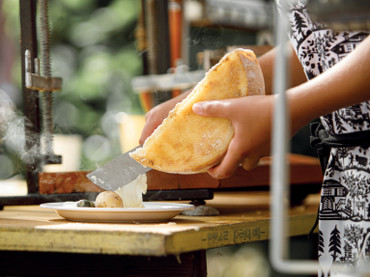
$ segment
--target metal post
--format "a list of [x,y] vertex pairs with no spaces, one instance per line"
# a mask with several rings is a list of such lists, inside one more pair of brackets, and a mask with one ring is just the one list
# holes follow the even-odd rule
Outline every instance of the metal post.
[[39,179],[38,174],[41,169],[41,164],[42,160],[40,152],[40,136],[41,132],[40,119],[39,96],[39,92],[34,90],[28,89],[25,84],[25,51],[30,50],[31,59],[37,57],[37,46],[36,23],[36,0],[20,0],[20,44],[22,72],[23,107],[25,119],[25,162],[28,193],[34,193],[38,192]]
[[[145,0],[145,5],[144,9],[145,13],[146,42],[148,47],[147,52],[147,58],[148,74],[162,74],[167,73],[169,68],[171,67],[170,58],[169,32],[168,11],[168,0]],[[171,98],[171,91],[161,91],[160,93],[156,93],[156,97],[154,100],[154,105],[162,103]]]

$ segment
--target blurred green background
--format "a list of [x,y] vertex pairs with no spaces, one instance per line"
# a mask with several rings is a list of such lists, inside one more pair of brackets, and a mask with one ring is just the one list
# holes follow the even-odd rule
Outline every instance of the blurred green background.
[[[136,49],[135,30],[140,10],[140,1],[134,0],[107,0],[103,1],[93,0],[59,0],[49,2],[49,14],[51,29],[51,50],[52,76],[63,77],[62,91],[54,93],[54,102],[53,117],[56,134],[78,134],[82,139],[81,170],[90,170],[120,153],[119,136],[119,129],[117,125],[117,113],[122,112],[130,114],[144,114],[137,95],[132,91],[131,82],[132,77],[142,73],[142,60]],[[21,71],[19,57],[19,1],[9,0],[1,0],[5,34],[13,41],[15,61],[12,65],[11,84],[13,88],[11,98],[21,99]],[[23,167],[17,154],[12,152],[6,144],[1,145],[0,153],[11,152],[6,155],[14,163],[13,170],[0,170],[0,179],[8,178],[12,175],[22,173]],[[17,113],[22,114],[22,101],[17,101]]]

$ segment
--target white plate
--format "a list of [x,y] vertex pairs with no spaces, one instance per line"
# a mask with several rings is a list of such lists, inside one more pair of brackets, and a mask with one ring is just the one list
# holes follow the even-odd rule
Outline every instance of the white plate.
[[40,207],[55,210],[58,215],[68,220],[90,222],[162,222],[170,220],[184,210],[189,210],[194,208],[194,206],[190,204],[171,203],[151,202],[143,202],[144,208],[105,208],[83,207],[77,207],[75,202],[57,202],[55,203],[49,203],[41,204]]

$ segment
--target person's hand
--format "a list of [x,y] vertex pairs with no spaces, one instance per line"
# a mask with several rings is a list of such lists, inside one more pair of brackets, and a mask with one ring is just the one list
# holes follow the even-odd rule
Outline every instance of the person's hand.
[[193,111],[198,114],[204,116],[209,116],[226,118],[230,120],[234,128],[235,134],[229,145],[227,152],[220,164],[210,169],[208,172],[212,177],[220,179],[229,177],[235,172],[239,165],[242,165],[244,169],[249,170],[257,166],[261,157],[266,156],[270,154],[270,143],[273,106],[276,96],[270,95],[268,96],[250,96],[239,98],[216,101],[208,101],[197,103],[193,105]]
[[190,91],[182,94],[159,105],[158,105],[145,114],[145,121],[146,121],[142,131],[141,136],[139,140],[140,145],[143,145],[145,141],[162,122],[168,115],[171,110],[175,107],[177,103],[183,100],[190,92]]

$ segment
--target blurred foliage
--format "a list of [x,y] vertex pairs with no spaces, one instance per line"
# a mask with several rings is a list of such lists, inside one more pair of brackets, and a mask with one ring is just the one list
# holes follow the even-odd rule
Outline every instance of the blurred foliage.
[[[140,8],[140,2],[135,0],[94,1],[90,0],[78,1],[66,0],[50,2],[50,16],[52,20],[53,37],[52,66],[54,75],[63,77],[64,83],[62,92],[56,100],[56,111],[59,105],[65,106],[69,104],[76,107],[70,119],[60,118],[56,112],[56,124],[61,128],[76,131],[86,136],[91,134],[100,132],[99,122],[105,112],[117,112],[122,111],[130,113],[137,113],[141,112],[139,101],[131,88],[131,77],[141,73],[141,61],[136,53],[134,33],[137,18]],[[62,107],[59,112],[64,112]]]
[[[49,18],[52,32],[51,47],[52,75],[64,78],[61,92],[55,93],[54,104],[54,120],[56,133],[81,135],[84,140],[81,170],[89,170],[119,154],[120,152],[118,124],[115,120],[115,115],[121,112],[132,114],[143,114],[138,97],[133,91],[131,85],[131,78],[142,73],[142,61],[137,52],[134,34],[140,9],[140,0],[56,0],[49,2]],[[18,45],[19,39],[19,2],[12,0],[3,0],[3,11],[7,19],[6,30]],[[20,62],[17,61],[14,71],[14,81],[19,88],[21,85]],[[96,149],[97,153],[105,153],[100,155],[89,155],[90,149]],[[104,151],[97,149],[104,146]],[[103,122],[108,122],[105,127]],[[101,140],[93,139],[97,137]]]

